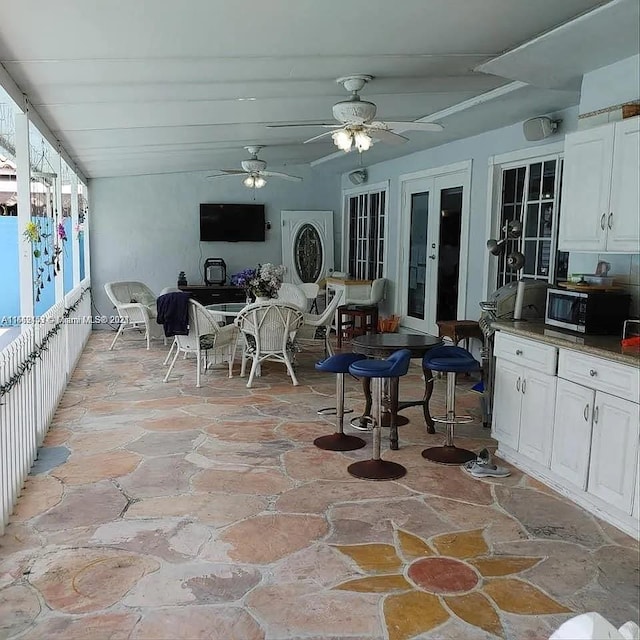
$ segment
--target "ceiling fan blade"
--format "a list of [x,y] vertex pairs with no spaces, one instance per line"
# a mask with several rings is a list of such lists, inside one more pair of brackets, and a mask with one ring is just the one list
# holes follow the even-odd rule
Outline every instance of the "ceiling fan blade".
[[410,140],[406,137],[385,129],[380,129],[367,127],[367,132],[374,140],[378,140],[385,143],[395,145],[402,144]]
[[399,122],[385,121],[386,126],[390,128],[401,128],[405,130],[425,131],[432,132],[439,132],[445,128],[441,125],[436,123],[418,122],[407,121],[405,122]]
[[214,178],[231,176],[242,175],[250,175],[246,172],[241,170],[235,170],[227,169],[225,170],[221,170],[220,169],[221,173],[213,175],[207,176],[207,178]]
[[320,134],[309,139],[304,141],[304,144],[310,143],[331,135],[335,132],[331,131],[328,131],[321,134]]
[[268,171],[261,171],[260,174],[261,175],[269,177],[277,177],[296,182],[301,182],[303,179],[300,177],[294,176],[287,174],[278,172]]
[[268,128],[272,128],[295,127],[338,127],[343,126],[335,123],[317,122],[315,123],[291,123],[269,124],[265,126]]

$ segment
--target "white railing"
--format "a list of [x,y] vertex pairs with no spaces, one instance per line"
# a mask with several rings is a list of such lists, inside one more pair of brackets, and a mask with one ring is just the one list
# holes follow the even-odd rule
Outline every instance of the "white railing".
[[23,326],[21,335],[0,352],[0,531],[1,535],[18,498],[30,469],[37,455],[37,448],[42,443],[70,376],[91,332],[91,303],[88,279],[46,313],[37,323]]

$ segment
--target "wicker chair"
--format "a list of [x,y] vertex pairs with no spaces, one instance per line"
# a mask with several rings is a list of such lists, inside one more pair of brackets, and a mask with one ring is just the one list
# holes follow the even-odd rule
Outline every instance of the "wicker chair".
[[121,282],[109,282],[104,285],[105,291],[120,317],[127,319],[120,323],[118,330],[108,350],[113,350],[116,342],[125,329],[144,329],[147,346],[149,350],[151,338],[164,338],[162,329],[155,321],[157,316],[156,303],[156,296],[147,285],[141,282],[133,281],[125,281]]
[[251,388],[255,377],[259,372],[260,365],[265,359],[284,363],[295,387],[299,384],[293,369],[290,351],[293,338],[303,322],[303,313],[296,306],[273,300],[269,302],[251,304],[244,308],[236,317],[235,322],[244,337],[244,345],[242,357],[241,376],[245,376],[247,359],[252,361],[247,387]]
[[174,345],[176,349],[164,379],[167,383],[179,354],[182,353],[186,356],[193,353],[196,357],[196,387],[200,387],[201,371],[206,370],[209,364],[209,353],[221,357],[222,361],[228,361],[228,377],[232,378],[232,371],[235,355],[238,332],[234,325],[220,327],[205,307],[191,298],[189,302],[189,329],[187,335],[175,335]]
[[330,333],[334,322],[336,310],[342,303],[343,295],[343,291],[339,291],[333,297],[331,301],[322,314],[304,313],[304,323],[298,331],[296,335],[296,343],[309,342],[319,339],[324,339],[325,356],[332,356],[334,353],[330,341]]
[[307,297],[304,291],[297,285],[290,283],[282,283],[278,290],[276,299],[280,302],[287,304],[290,304],[298,308],[303,312],[307,309]]

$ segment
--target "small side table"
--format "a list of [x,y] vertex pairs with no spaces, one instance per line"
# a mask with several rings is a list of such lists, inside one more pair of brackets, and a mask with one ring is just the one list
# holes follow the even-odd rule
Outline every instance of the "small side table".
[[450,320],[448,321],[441,321],[437,322],[439,330],[439,337],[447,337],[451,338],[456,346],[463,340],[465,340],[465,348],[469,350],[469,339],[476,338],[483,342],[484,337],[477,321],[467,320]]
[[339,306],[337,310],[337,347],[341,349],[343,339],[351,339],[358,336],[370,333],[377,334],[378,316],[378,307],[374,305],[367,306],[363,305],[348,305]]

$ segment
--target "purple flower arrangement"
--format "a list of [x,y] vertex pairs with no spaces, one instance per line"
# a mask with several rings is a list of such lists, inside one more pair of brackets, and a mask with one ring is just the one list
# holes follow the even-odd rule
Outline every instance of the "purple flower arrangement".
[[244,288],[246,292],[256,297],[263,297],[272,298],[276,297],[283,280],[285,269],[283,265],[276,266],[270,263],[266,263],[255,268],[248,268],[231,276],[231,284]]

